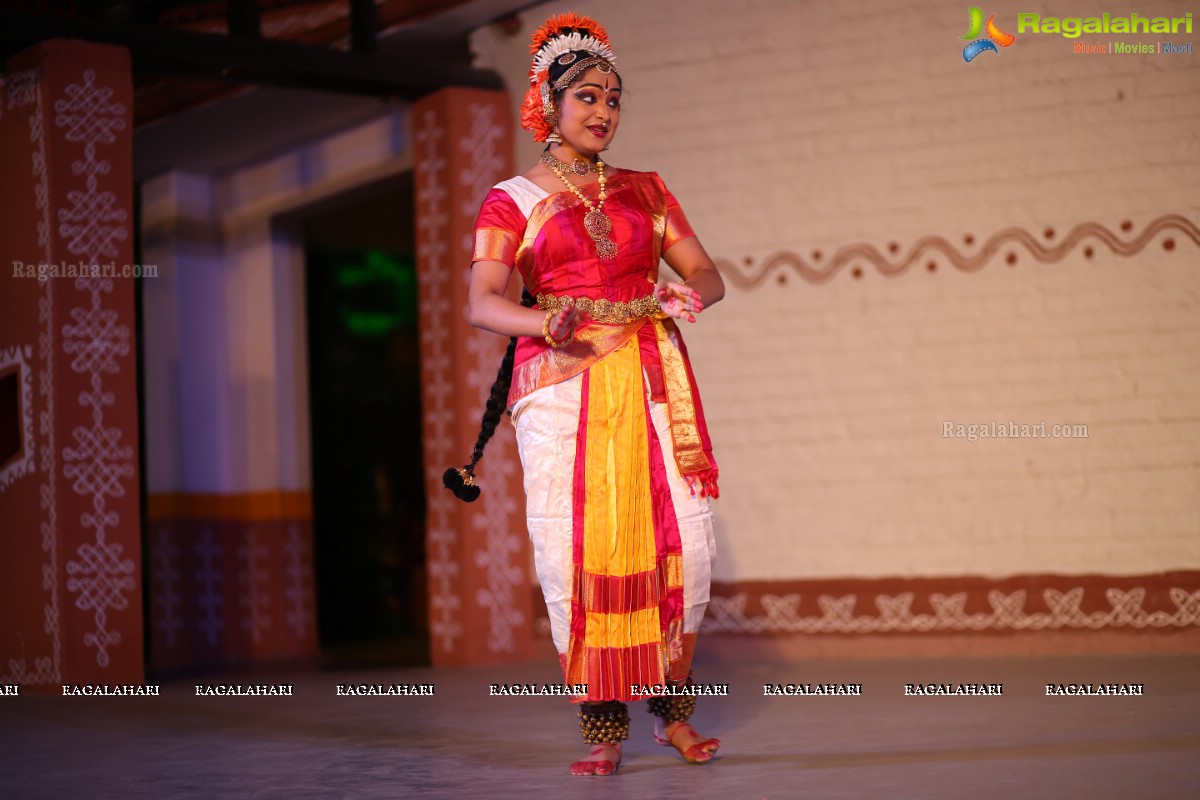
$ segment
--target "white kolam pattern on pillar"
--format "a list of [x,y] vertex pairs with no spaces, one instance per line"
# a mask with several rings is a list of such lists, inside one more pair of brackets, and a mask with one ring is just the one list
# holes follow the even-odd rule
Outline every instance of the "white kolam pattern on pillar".
[[268,589],[269,573],[265,563],[269,555],[267,548],[256,528],[250,526],[236,546],[237,562],[238,601],[241,608],[241,627],[250,633],[252,641],[256,644],[261,642],[264,630],[271,628],[270,594]]
[[290,521],[286,526],[283,544],[285,589],[284,593],[288,606],[285,616],[286,623],[300,639],[308,635],[310,620],[315,619],[315,599],[311,582],[306,579],[314,573],[313,555],[310,537],[304,536],[299,525]]
[[181,611],[183,596],[179,590],[182,580],[182,572],[180,568],[180,548],[166,525],[157,525],[149,551],[153,567],[150,571],[151,584],[150,588],[151,604],[160,610],[150,615],[156,627],[163,632],[164,639],[171,646],[175,646],[184,627]]
[[[80,394],[79,403],[92,411],[91,427],[78,426],[72,431],[73,443],[62,444],[63,473],[75,493],[92,498],[92,509],[81,514],[81,526],[95,530],[95,541],[79,545],[75,557],[66,563],[68,592],[77,593],[75,607],[93,614],[95,629],[84,634],[84,643],[96,649],[96,662],[103,667],[109,664],[108,647],[122,642],[121,631],[109,614],[126,609],[131,601],[126,595],[137,587],[133,560],[122,556],[122,545],[107,541],[106,530],[119,525],[118,513],[107,508],[107,497],[123,498],[136,475],[134,445],[121,442],[123,431],[105,423],[105,408],[113,401],[104,386],[105,376],[118,374],[132,363],[131,331],[125,325],[116,325],[117,313],[104,307],[104,297],[113,292],[113,279],[76,279],[75,288],[90,295],[90,304],[70,308],[71,324],[63,326],[63,351],[68,357],[72,371],[90,376],[91,390]],[[114,89],[96,85],[94,70],[84,70],[81,83],[66,85],[65,96],[54,103],[56,128],[65,128],[65,140],[83,145],[83,157],[72,162],[72,172],[84,177],[84,189],[67,192],[72,206],[57,209],[58,233],[65,241],[67,250],[88,265],[98,265],[119,255],[114,242],[129,239],[130,210],[116,205],[116,193],[101,188],[101,177],[109,175],[110,161],[98,157],[99,146],[115,144],[116,134],[126,128],[126,106],[110,102]]]
[[217,647],[224,627],[223,610],[225,577],[221,565],[223,547],[220,542],[215,540],[211,529],[206,527],[201,531],[200,540],[194,544],[194,553],[199,562],[195,575],[198,590],[196,600],[197,607],[200,613],[195,616],[196,628],[204,637],[210,647]]
[[[501,418],[480,470],[493,488],[486,499],[471,505],[470,526],[483,534],[485,546],[473,552],[474,564],[486,571],[487,585],[475,591],[475,603],[487,610],[489,623],[486,645],[489,652],[510,653],[515,651],[514,629],[527,623],[518,601],[519,593],[528,593],[525,567],[512,561],[521,550],[524,527],[520,519],[520,472],[512,426]],[[459,176],[460,183],[470,189],[458,210],[472,225],[483,198],[494,183],[494,177],[506,161],[496,148],[503,135],[497,120],[497,110],[494,104],[469,103],[470,131],[457,142],[460,150],[469,154],[470,160]],[[476,359],[466,374],[466,384],[486,403],[508,340],[486,331],[473,329],[466,341],[466,350]],[[474,245],[469,234],[462,244],[464,265],[468,263]],[[467,266],[458,273],[464,281],[469,281],[471,269]]]
[[[447,131],[438,126],[436,114],[427,110],[415,126],[414,168],[418,226],[424,229],[422,256],[429,258],[430,268],[421,278],[424,290],[419,311],[424,318],[445,319],[452,313],[446,285],[450,279],[444,230],[449,221],[449,211],[445,207],[448,190],[444,185],[447,160],[440,150]],[[465,630],[457,615],[463,601],[453,589],[460,570],[453,551],[458,539],[452,512],[455,499],[447,492],[435,492],[427,497],[429,551],[427,557],[431,611],[430,628],[434,645],[452,653]],[[451,362],[449,331],[445,326],[427,325],[421,327],[425,463],[430,479],[438,484],[444,464],[458,463],[462,457],[454,452]]]
[[92,498],[92,508],[80,514],[81,527],[95,529],[95,540],[81,544],[66,565],[68,591],[76,595],[75,607],[92,612],[95,629],[84,634],[84,643],[96,649],[96,661],[101,668],[109,664],[108,647],[123,641],[119,627],[109,614],[129,608],[130,594],[137,586],[134,560],[123,556],[122,544],[107,541],[107,531],[119,523],[119,514],[107,507],[107,498],[123,498],[136,477],[136,453],[133,444],[122,443],[122,429],[105,425],[104,409],[112,400],[104,385],[104,376],[121,372],[121,362],[132,362],[131,332],[127,326],[113,326],[117,313],[103,306],[102,297],[113,290],[113,279],[76,279],[76,288],[88,290],[91,304],[72,308],[69,313],[74,322],[63,327],[63,350],[73,371],[90,376],[91,391],[80,393],[79,403],[93,412],[91,427],[77,426],[72,432],[73,444],[64,443],[62,450],[63,476],[69,480],[74,493]]

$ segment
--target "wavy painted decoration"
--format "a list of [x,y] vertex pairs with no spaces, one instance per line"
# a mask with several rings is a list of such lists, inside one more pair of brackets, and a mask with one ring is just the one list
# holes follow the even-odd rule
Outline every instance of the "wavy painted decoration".
[[[942,265],[948,265],[962,272],[974,273],[1001,256],[1009,266],[1017,266],[1021,250],[1040,263],[1057,263],[1079,248],[1088,260],[1096,254],[1095,244],[1103,245],[1114,255],[1128,257],[1144,251],[1156,238],[1162,236],[1161,247],[1169,253],[1175,249],[1177,236],[1200,246],[1200,226],[1180,214],[1166,214],[1151,220],[1140,232],[1127,239],[1099,222],[1083,222],[1059,239],[1053,227],[1047,227],[1038,235],[1019,227],[1005,228],[991,235],[976,250],[963,249],[945,237],[933,235],[920,238],[900,257],[900,244],[891,241],[884,251],[872,244],[858,243],[840,248],[828,258],[819,250],[814,250],[807,258],[793,251],[778,251],[759,261],[747,256],[740,263],[719,257],[716,262],[723,275],[735,286],[745,289],[758,288],[770,280],[785,286],[792,274],[813,285],[829,281],[842,270],[849,270],[854,279],[862,278],[866,266],[886,277],[897,277],[922,264],[928,272],[935,272]],[[1127,220],[1118,225],[1122,234],[1130,234],[1134,224]],[[962,238],[963,248],[972,248],[975,237],[966,233]]]

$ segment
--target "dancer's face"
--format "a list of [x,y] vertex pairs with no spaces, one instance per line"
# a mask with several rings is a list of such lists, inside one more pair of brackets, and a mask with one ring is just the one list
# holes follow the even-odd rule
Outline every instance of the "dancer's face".
[[604,73],[594,66],[580,75],[578,80],[564,91],[559,106],[559,131],[564,141],[584,157],[590,157],[606,149],[614,138],[620,120],[621,91],[620,80],[615,72]]

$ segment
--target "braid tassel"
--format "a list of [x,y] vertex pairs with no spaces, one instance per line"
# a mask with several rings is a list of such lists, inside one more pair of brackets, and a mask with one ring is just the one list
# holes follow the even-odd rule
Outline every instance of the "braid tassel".
[[[471,462],[461,467],[450,467],[443,474],[443,485],[463,502],[473,502],[479,498],[481,490],[475,479],[474,469],[483,456],[485,446],[492,436],[505,409],[512,376],[517,337],[511,337],[495,381],[491,389],[481,420],[481,430],[473,449]],[[537,300],[526,290],[522,292],[521,306],[532,307]]]

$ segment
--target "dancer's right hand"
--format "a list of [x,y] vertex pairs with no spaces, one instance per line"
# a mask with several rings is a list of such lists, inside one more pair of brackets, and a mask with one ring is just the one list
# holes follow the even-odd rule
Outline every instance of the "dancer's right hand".
[[573,305],[568,305],[551,319],[550,330],[551,336],[558,341],[562,341],[570,337],[582,320],[582,312]]

